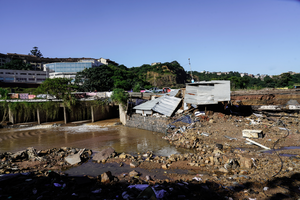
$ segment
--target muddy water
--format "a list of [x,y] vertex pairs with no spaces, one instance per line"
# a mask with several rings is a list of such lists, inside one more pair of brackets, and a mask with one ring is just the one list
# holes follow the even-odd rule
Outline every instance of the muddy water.
[[45,124],[38,126],[9,129],[0,129],[0,152],[5,152],[7,151],[14,152],[26,149],[28,147],[33,147],[38,150],[51,148],[68,147],[84,148],[91,149],[94,151],[99,151],[108,147],[114,148],[116,152],[123,152],[133,154],[140,152],[152,151],[157,155],[166,156],[177,153],[184,153],[185,149],[177,149],[161,138],[164,134],[133,128],[125,127],[121,125],[113,125],[120,120],[118,119],[112,119],[108,120],[105,120],[93,123],[72,123],[58,127],[52,127],[51,124]]

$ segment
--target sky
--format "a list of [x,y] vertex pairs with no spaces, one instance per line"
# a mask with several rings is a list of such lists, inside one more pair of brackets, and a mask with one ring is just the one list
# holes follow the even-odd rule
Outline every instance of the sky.
[[0,16],[1,21],[0,36],[0,53],[12,53],[27,54],[37,45],[44,57],[55,58],[82,57],[110,59],[129,68],[157,62],[171,62],[176,60],[187,71],[197,71],[224,72],[233,71],[243,73],[277,75],[290,71],[300,72],[300,0],[294,0],[84,0],[0,0],[1,11]]

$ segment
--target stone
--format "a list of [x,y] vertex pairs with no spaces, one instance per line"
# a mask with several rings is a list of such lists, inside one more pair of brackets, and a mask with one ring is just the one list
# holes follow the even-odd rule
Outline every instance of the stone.
[[109,183],[110,181],[111,179],[112,181],[112,176],[110,171],[106,172],[102,174],[101,175],[101,182],[104,183]]
[[240,157],[240,163],[239,163],[241,168],[244,168],[249,169],[253,168],[253,160],[250,158],[244,157]]
[[32,147],[28,147],[30,148],[27,148],[27,153],[28,159],[32,159],[38,157],[36,150]]
[[94,157],[93,155],[93,160],[96,161],[100,161],[108,159],[115,151],[114,149],[110,147],[110,148],[105,149],[97,153],[95,153]]
[[133,160],[130,164],[131,169],[132,168],[134,168],[138,167],[139,163],[140,162],[134,161]]
[[119,155],[119,156],[120,159],[124,159],[128,156],[124,153],[123,153]]
[[167,164],[163,164],[162,167],[162,169],[166,169],[164,170],[168,169],[168,168]]
[[224,173],[228,173],[229,171],[223,167],[222,166],[219,170],[219,171]]
[[130,178],[131,177],[138,176],[140,174],[136,171],[134,170],[130,172],[129,173]]

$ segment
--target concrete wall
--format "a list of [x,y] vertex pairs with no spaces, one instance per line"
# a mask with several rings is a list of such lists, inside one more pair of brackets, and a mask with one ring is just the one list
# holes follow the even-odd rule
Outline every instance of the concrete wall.
[[120,107],[113,105],[107,105],[105,106],[93,106],[94,121],[97,121],[106,119],[117,118],[119,117],[119,113],[118,108]]
[[127,120],[126,125],[127,127],[131,127],[143,129],[155,132],[166,133],[167,125],[171,122],[167,118],[159,117],[160,118],[149,116],[146,117],[139,114],[133,114],[130,118],[127,115]]
[[119,114],[120,122],[124,125],[126,125],[127,121],[127,111],[124,110],[121,104],[119,104]]
[[29,116],[24,122],[24,115],[21,110],[15,113],[15,114],[9,110],[9,116],[8,116],[10,123],[11,121],[13,124],[20,123],[37,121],[38,123],[39,124],[44,122],[55,121],[59,121],[64,120],[66,124],[67,123],[69,122],[87,120],[91,119],[93,121],[92,122],[106,119],[117,118],[119,117],[119,106],[112,105],[108,105],[102,106],[103,105],[100,106],[83,106],[75,108],[74,107],[72,111],[70,111],[66,108],[62,107],[59,107],[59,113],[57,118],[52,120],[48,117],[46,112],[39,109],[37,109],[35,115],[33,115]]

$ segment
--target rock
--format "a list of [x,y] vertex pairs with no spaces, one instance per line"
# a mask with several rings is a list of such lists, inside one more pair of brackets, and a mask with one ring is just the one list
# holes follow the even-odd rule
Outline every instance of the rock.
[[93,156],[93,160],[96,161],[100,161],[108,159],[115,151],[113,148],[109,148],[105,149],[97,153]]
[[164,170],[168,169],[168,168],[167,164],[163,164],[162,167],[162,169],[166,169]]
[[224,173],[228,173],[229,171],[223,167],[222,166],[219,170],[219,171]]
[[131,177],[138,176],[140,174],[136,171],[134,170],[130,172],[129,173],[130,178]]
[[32,159],[38,157],[36,150],[32,147],[28,147],[30,148],[27,148],[27,153],[28,159]]
[[217,122],[212,119],[211,120],[210,118],[209,123],[215,123]]
[[130,164],[130,167],[134,168],[138,167],[139,163],[140,162],[134,161],[133,160]]
[[24,151],[19,151],[15,153],[11,156],[12,159],[25,158],[25,151],[23,150]]
[[109,183],[110,181],[111,179],[112,181],[112,176],[110,171],[106,172],[102,174],[101,175],[101,182],[104,183]]
[[119,156],[120,159],[124,159],[128,156],[124,153],[123,153],[119,155]]
[[220,150],[224,149],[223,148],[223,145],[221,144],[216,144],[216,148]]
[[244,168],[249,169],[253,168],[253,160],[251,158],[243,157],[240,156],[240,163],[239,163],[241,168]]

